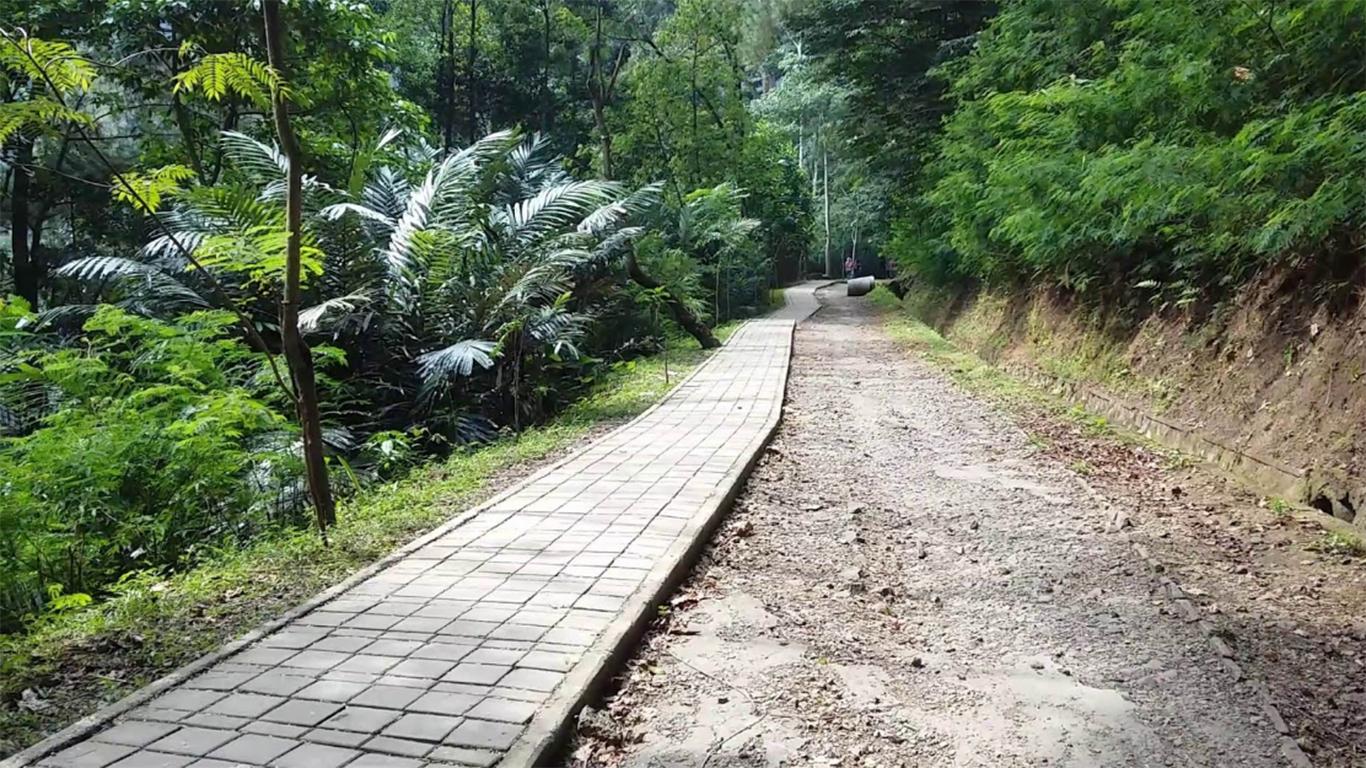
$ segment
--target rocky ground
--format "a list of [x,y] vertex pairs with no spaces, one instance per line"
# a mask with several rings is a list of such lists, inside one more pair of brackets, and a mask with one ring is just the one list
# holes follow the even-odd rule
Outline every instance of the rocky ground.
[[586,712],[563,760],[577,766],[1341,766],[1366,765],[1366,566],[1319,531],[1230,488],[1219,478],[1041,407],[991,405],[891,343],[868,303],[844,298],[838,288],[822,293],[823,310],[798,329],[785,423],[713,545],[600,708]]

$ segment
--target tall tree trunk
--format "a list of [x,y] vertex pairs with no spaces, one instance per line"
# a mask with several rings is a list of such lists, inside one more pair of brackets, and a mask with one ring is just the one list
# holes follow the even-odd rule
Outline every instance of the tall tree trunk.
[[478,11],[478,0],[470,0],[470,22],[467,67],[468,71],[468,79],[467,84],[469,105],[468,128],[468,143],[472,145],[478,139],[478,113],[477,80],[475,69],[477,55]]
[[604,83],[602,47],[604,39],[603,30],[603,9],[601,1],[596,7],[595,28],[595,38],[590,53],[590,69],[588,77],[589,87],[595,125],[599,135],[602,175],[604,179],[611,179],[613,175],[612,133],[605,119],[605,110],[610,95]]
[[454,0],[444,0],[440,28],[441,39],[440,44],[441,55],[437,73],[439,108],[443,149],[449,152],[455,144],[455,57]]
[[176,124],[181,136],[184,147],[192,168],[201,184],[210,184],[209,178],[206,173],[197,139],[195,135],[191,116],[188,109],[178,94],[172,94],[171,107]]
[[35,250],[30,247],[30,222],[31,174],[33,159],[33,148],[32,141],[21,136],[18,140],[15,164],[13,168],[13,183],[11,199],[11,237],[12,265],[15,293],[29,302],[34,309],[38,308],[39,281]]
[[698,53],[698,41],[694,35],[690,69],[691,107],[691,163],[692,179],[690,179],[690,186],[696,183],[700,177],[700,162],[698,140],[698,124],[699,96],[697,80]]
[[[612,136],[605,119],[605,110],[626,56],[626,49],[622,49],[614,60],[610,80],[604,82],[602,47],[604,41],[603,26],[603,2],[598,2],[596,8],[594,43],[590,49],[588,81],[595,122],[600,138],[602,176],[606,181],[613,177]],[[678,325],[695,338],[703,349],[719,348],[720,342],[705,323],[701,321],[673,291],[648,274],[639,263],[633,250],[628,250],[626,260],[628,276],[646,290],[662,290],[665,302]]]
[[552,47],[551,42],[551,0],[541,0],[541,9],[543,24],[543,61],[541,81],[541,106],[540,115],[541,131],[544,135],[549,133],[552,114],[554,106],[550,95],[549,79],[551,52]]
[[819,143],[819,132],[813,132],[812,142],[811,161],[810,175],[811,181],[811,197],[813,201],[816,199],[819,187],[820,171],[819,164],[816,154],[816,148]]
[[604,179],[611,179],[613,175],[613,140],[611,132],[606,123],[603,105],[595,101],[593,108],[595,123],[599,133],[600,145],[601,172]]
[[[308,486],[315,506],[318,525],[323,532],[337,521],[324,454],[319,401],[311,353],[299,330],[298,314],[301,297],[302,160],[301,153],[289,116],[290,103],[284,91],[277,91],[273,97],[272,110],[277,134],[288,163],[285,197],[287,237],[284,288],[280,313],[280,324],[282,345],[294,384],[296,407],[301,428]],[[284,51],[285,34],[280,11],[280,0],[264,0],[263,11],[269,63],[284,82],[288,80]]]
[[828,157],[828,149],[822,148],[822,178],[824,193],[824,248],[827,278],[833,278],[837,276],[837,267],[831,245],[830,214],[830,205]]

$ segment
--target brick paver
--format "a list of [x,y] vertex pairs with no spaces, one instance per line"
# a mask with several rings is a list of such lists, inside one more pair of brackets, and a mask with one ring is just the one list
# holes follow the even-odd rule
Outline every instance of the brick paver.
[[653,411],[589,444],[567,460],[484,507],[473,518],[251,646],[122,716],[111,726],[39,762],[54,768],[230,768],[234,766],[346,768],[491,765],[499,759],[680,537],[694,534],[689,523],[719,494],[725,494],[782,407],[793,325],[815,310],[814,284],[788,291],[788,304],[772,317],[747,323],[702,367]]

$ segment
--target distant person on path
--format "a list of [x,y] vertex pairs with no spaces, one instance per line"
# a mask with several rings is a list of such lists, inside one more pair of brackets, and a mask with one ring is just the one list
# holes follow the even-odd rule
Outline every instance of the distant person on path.
[[851,254],[844,262],[845,279],[851,279],[855,276],[855,272],[857,268],[857,263]]

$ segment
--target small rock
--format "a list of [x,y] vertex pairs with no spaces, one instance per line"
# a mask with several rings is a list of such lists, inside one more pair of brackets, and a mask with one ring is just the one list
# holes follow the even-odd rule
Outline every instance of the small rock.
[[27,688],[22,691],[18,705],[19,709],[36,713],[41,713],[51,708],[51,703],[43,699],[31,688]]

